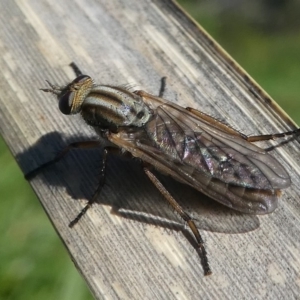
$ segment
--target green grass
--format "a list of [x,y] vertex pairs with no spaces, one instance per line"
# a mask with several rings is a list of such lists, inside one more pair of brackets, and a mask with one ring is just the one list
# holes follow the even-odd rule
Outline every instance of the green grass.
[[[227,13],[220,14],[216,12],[216,9],[206,4],[195,0],[180,0],[179,2],[194,19],[198,21],[201,25],[259,84],[290,116],[297,124],[300,124],[299,78],[300,62],[299,58],[300,48],[300,29],[298,18],[294,18],[294,13],[293,9],[288,7],[281,13],[284,14],[286,22],[279,27],[276,25],[272,30],[272,24],[260,24],[252,19],[250,20],[241,14],[227,11]],[[293,6],[299,6],[295,0]]]
[[45,300],[49,299],[68,299],[72,300],[81,299],[92,299],[90,293],[87,289],[85,283],[76,270],[60,240],[49,221],[39,202],[28,183],[25,180],[21,171],[3,141],[0,137],[0,163],[1,167],[0,180],[1,201],[0,218],[1,245],[0,250],[0,259],[1,263],[0,274],[0,299],[6,300],[19,299],[41,299]]
[[[1,236],[0,259],[1,263],[0,274],[0,300],[21,299],[65,299],[92,299],[87,287],[76,270],[61,242],[57,236],[43,210],[27,182],[23,179],[23,175],[2,140],[0,138],[0,163],[1,167],[0,180],[1,201],[0,218]],[[231,55],[287,112],[300,125],[300,104],[298,99],[300,62],[299,58],[300,40],[300,30],[266,32],[249,24],[240,16],[223,16],[222,20],[212,14],[208,14],[202,6],[198,8],[186,6],[201,24]]]

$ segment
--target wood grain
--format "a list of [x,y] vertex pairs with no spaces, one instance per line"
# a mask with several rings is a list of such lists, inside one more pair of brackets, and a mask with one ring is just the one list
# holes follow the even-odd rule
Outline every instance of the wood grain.
[[[45,79],[58,84],[64,84],[75,78],[68,64],[74,60],[83,71],[100,83],[117,85],[129,84],[157,95],[162,75],[168,78],[165,98],[185,106],[194,107],[231,125],[247,135],[294,130],[295,125],[270,98],[205,32],[194,23],[171,1],[112,0],[108,1],[78,0],[70,2],[56,2],[48,0],[18,0],[1,2],[0,61],[1,70],[0,77],[0,131],[25,174],[53,157],[54,153],[71,141],[95,139],[96,135],[78,116],[64,116],[59,112],[55,99],[38,90],[45,85]],[[78,213],[95,190],[101,162],[101,151],[77,151],[30,182],[50,219],[68,250],[78,269],[86,280],[96,299],[295,299],[300,295],[299,180],[299,144],[296,140],[274,149],[272,153],[287,169],[293,182],[291,187],[284,190],[277,211],[267,216],[248,216],[233,212],[216,204],[202,195],[167,178],[162,179],[181,204],[190,202],[186,210],[193,212],[205,241],[213,275],[203,277],[203,270],[188,231],[143,175],[138,162],[126,161],[113,157],[109,159],[107,182],[99,200],[72,230],[67,225]],[[263,147],[269,147],[279,142],[259,144]]]

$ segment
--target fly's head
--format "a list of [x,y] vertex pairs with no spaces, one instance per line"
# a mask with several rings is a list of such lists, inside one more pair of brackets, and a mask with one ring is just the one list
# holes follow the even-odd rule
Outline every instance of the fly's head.
[[69,84],[63,87],[58,86],[51,84],[48,80],[47,82],[51,89],[40,89],[43,91],[52,93],[56,95],[59,102],[59,108],[62,113],[67,115],[71,114],[75,114],[80,112],[82,108],[82,104],[92,89],[93,85],[93,81],[90,76],[84,75],[80,75]]

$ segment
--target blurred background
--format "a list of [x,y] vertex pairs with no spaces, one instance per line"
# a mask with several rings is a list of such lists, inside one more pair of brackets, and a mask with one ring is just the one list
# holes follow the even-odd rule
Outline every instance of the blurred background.
[[[299,56],[300,50],[300,1],[296,0],[182,0],[178,1],[191,16],[198,21],[201,25],[258,83],[291,117],[296,123],[300,124],[299,78],[300,64]],[[93,299],[85,283],[77,272],[66,251],[51,225],[38,200],[31,189],[29,183],[25,181],[21,172],[2,139],[0,139],[0,190],[1,194],[0,209],[1,242],[0,253],[0,299],[32,299],[62,299],[66,300]]]

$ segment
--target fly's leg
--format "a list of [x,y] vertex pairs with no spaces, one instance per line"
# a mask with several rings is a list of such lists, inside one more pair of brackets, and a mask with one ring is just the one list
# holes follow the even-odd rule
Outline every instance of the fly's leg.
[[98,186],[93,196],[88,202],[86,205],[76,217],[73,221],[70,222],[69,227],[73,227],[85,214],[90,207],[91,207],[93,203],[95,203],[105,183],[105,178],[106,166],[108,154],[116,153],[117,151],[118,155],[120,151],[118,148],[110,147],[105,147],[103,150],[103,154],[102,167],[100,171],[99,182]]
[[250,136],[246,138],[247,141],[252,142],[262,141],[274,139],[281,138],[288,136],[295,136],[300,135],[300,130],[299,128],[294,130],[281,133],[265,135]]
[[233,135],[239,136],[244,139],[247,139],[247,136],[236,130],[230,127],[229,125],[222,123],[218,120],[200,111],[190,107],[186,107],[185,109],[194,115],[207,122],[215,126],[221,130]]
[[197,250],[199,251],[205,275],[210,275],[212,272],[209,265],[207,256],[203,241],[201,236],[194,222],[190,216],[183,209],[166,189],[154,174],[146,167],[144,167],[144,172],[155,186],[170,204],[181,217],[188,225],[193,233],[197,243],[198,248]]
[[162,77],[161,80],[161,84],[159,92],[158,97],[161,97],[162,98],[164,94],[166,87],[166,77]]
[[299,128],[294,130],[281,133],[264,135],[251,136],[247,136],[225,124],[224,124],[210,116],[202,112],[197,110],[190,107],[186,107],[186,110],[199,117],[218,127],[226,132],[230,134],[237,135],[246,140],[249,142],[253,142],[264,141],[273,139],[282,138],[288,136],[295,136],[300,135],[300,130]]
[[83,75],[83,74],[77,65],[73,62],[71,62],[69,66],[73,69],[74,72],[77,77],[81,75]]
[[51,160],[45,163],[33,170],[25,174],[25,179],[29,180],[33,178],[42,171],[46,168],[54,164],[59,161],[72,149],[92,148],[99,147],[100,145],[99,141],[86,141],[84,142],[78,142],[72,143],[66,147],[61,151]]
[[[72,149],[92,148],[99,147],[101,144],[97,141],[86,141],[84,142],[79,142],[73,143],[64,148],[55,158],[43,164],[42,165],[26,174],[25,177],[27,180],[31,179],[46,168],[54,164],[59,161]],[[92,198],[88,202],[88,203],[77,216],[74,220],[70,222],[69,227],[73,227],[81,218],[83,216],[96,200],[100,193],[103,186],[105,182],[105,174],[107,157],[109,153],[118,151],[119,152],[118,148],[109,147],[105,147],[103,151],[103,162],[102,167],[100,173],[99,183],[97,188]]]

